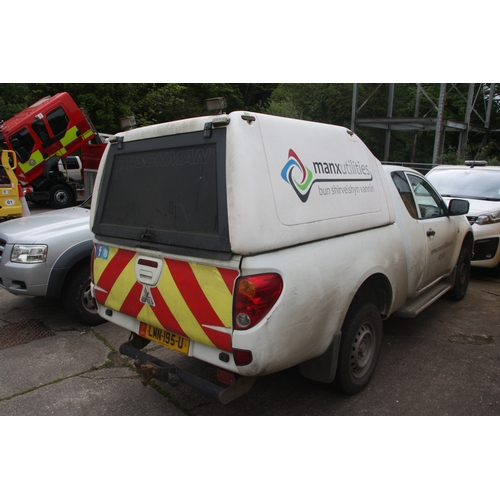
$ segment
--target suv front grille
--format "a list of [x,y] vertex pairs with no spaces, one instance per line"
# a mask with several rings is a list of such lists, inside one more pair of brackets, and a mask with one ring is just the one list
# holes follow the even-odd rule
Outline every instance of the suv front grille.
[[492,259],[496,255],[500,238],[496,237],[498,238],[494,238],[479,240],[477,240],[474,245],[474,255],[473,260],[485,260]]

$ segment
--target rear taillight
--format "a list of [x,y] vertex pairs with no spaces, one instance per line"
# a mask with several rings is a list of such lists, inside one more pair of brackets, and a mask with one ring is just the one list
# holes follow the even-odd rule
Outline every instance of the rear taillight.
[[270,310],[279,298],[283,288],[283,282],[280,274],[271,273],[259,275],[241,277],[236,281],[235,294],[234,323],[235,329],[242,330],[248,329],[256,325]]

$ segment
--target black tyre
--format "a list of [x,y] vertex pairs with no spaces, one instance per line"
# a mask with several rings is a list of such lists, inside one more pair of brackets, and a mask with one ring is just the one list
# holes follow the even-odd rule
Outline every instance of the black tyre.
[[49,204],[51,208],[58,209],[66,208],[74,205],[75,201],[75,196],[73,191],[71,187],[63,184],[59,184],[52,187],[49,192]]
[[365,388],[369,382],[375,370],[379,356],[383,332],[381,316],[378,310],[373,304],[365,302],[356,302],[350,309],[342,327],[342,334],[335,383],[336,387],[348,395],[354,394]]
[[91,284],[89,263],[74,268],[67,276],[63,290],[63,307],[69,315],[84,325],[95,326],[106,321],[98,314],[96,302],[91,295]]
[[471,262],[471,253],[468,247],[463,246],[460,253],[457,263],[457,271],[454,285],[447,294],[447,297],[456,301],[462,300],[465,296],[467,291],[470,278]]

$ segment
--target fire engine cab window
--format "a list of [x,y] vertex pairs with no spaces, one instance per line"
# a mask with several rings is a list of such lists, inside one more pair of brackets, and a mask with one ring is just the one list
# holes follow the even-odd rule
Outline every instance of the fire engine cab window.
[[11,136],[11,143],[13,148],[17,153],[21,162],[22,163],[26,162],[29,158],[32,152],[35,142],[33,138],[27,129],[23,128],[22,130]]
[[65,131],[69,122],[69,120],[63,109],[59,107],[47,114],[47,118],[48,122],[53,134],[57,135]]
[[42,142],[43,143],[49,140],[50,137],[45,124],[42,120],[37,120],[32,123],[32,128],[34,131],[38,136]]

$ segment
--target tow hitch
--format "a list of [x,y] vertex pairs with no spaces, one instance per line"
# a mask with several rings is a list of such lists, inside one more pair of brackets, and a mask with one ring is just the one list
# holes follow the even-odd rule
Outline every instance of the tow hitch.
[[220,403],[225,404],[230,402],[249,391],[255,381],[256,377],[239,377],[234,385],[227,387],[222,387],[212,383],[188,372],[183,371],[176,366],[163,361],[137,349],[128,342],[121,345],[119,349],[120,353],[134,359],[134,363],[137,373],[141,375],[141,383],[145,386],[153,379],[165,382],[176,388],[181,382],[212,398],[218,399]]
[[143,363],[139,358],[134,361],[134,366],[136,367],[136,371],[141,377],[141,383],[146,387],[149,381],[159,374],[162,378],[166,377],[166,381],[172,386],[177,387],[181,381],[176,373],[176,368],[173,364],[169,369],[163,368],[150,362]]

